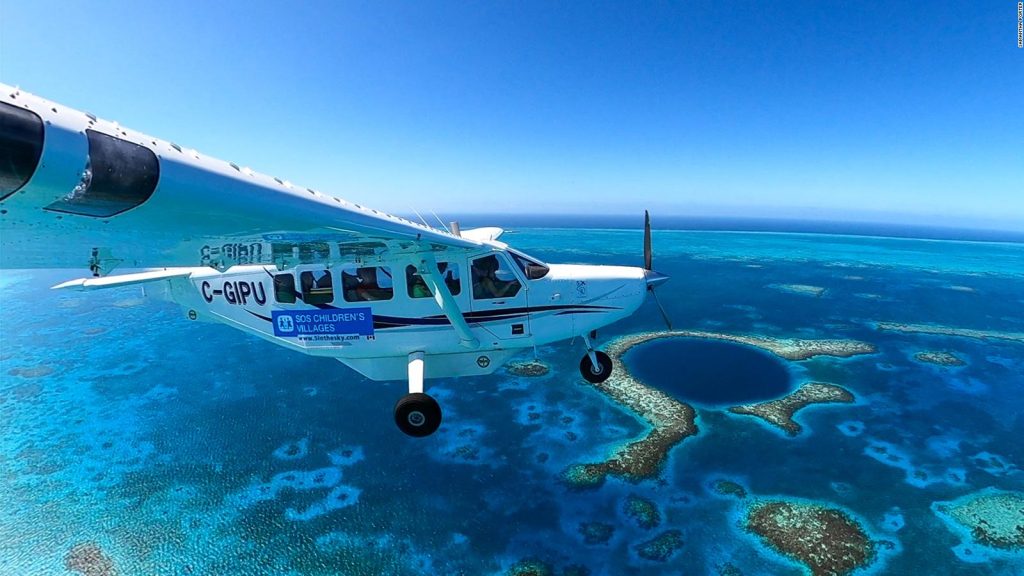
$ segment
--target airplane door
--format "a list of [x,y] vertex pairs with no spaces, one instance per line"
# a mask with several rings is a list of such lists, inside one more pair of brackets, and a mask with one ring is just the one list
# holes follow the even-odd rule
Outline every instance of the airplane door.
[[520,275],[518,269],[505,253],[496,252],[470,259],[470,276],[472,284],[471,297],[471,312],[467,316],[468,323],[482,326],[499,339],[516,339],[530,337],[527,291],[525,281]]

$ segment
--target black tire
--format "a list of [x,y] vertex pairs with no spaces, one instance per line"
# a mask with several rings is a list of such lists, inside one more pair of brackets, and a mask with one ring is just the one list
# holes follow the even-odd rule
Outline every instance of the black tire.
[[442,411],[437,401],[429,395],[422,393],[412,393],[404,396],[395,404],[394,415],[396,424],[403,433],[413,437],[425,437],[430,435],[438,429],[442,421]]
[[584,355],[580,363],[580,372],[584,379],[591,383],[597,384],[606,381],[611,374],[613,369],[613,363],[609,356],[605,353],[600,351],[594,351],[598,361],[598,366],[595,368],[590,359],[590,354]]

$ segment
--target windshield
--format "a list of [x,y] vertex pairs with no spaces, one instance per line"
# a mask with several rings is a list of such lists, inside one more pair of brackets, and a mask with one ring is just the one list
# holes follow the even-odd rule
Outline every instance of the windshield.
[[528,279],[533,280],[542,278],[550,271],[548,266],[522,253],[509,249],[509,253]]

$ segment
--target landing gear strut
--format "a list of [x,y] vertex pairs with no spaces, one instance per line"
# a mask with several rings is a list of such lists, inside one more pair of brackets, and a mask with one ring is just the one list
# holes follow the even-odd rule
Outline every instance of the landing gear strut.
[[423,352],[416,352],[409,355],[409,393],[401,398],[395,405],[394,412],[395,421],[400,430],[409,436],[418,437],[429,436],[438,429],[442,421],[442,412],[437,400],[423,392]]
[[611,359],[606,353],[594,349],[590,337],[584,334],[583,339],[588,351],[583,357],[580,363],[580,372],[584,379],[591,383],[597,384],[606,381],[611,374],[613,369],[613,364]]

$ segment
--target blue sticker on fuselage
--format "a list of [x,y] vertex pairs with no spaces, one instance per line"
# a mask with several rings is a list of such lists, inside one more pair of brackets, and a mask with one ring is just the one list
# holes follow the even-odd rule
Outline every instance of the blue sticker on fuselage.
[[361,336],[372,336],[374,332],[372,309],[368,307],[360,308],[301,310],[273,311],[272,316],[274,335],[279,337],[346,336],[356,335]]

